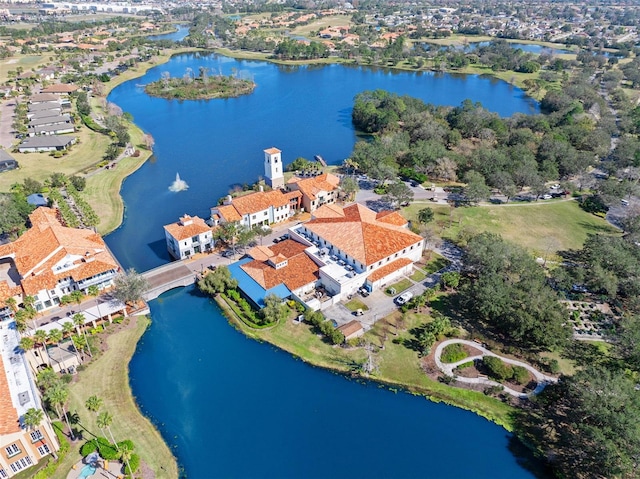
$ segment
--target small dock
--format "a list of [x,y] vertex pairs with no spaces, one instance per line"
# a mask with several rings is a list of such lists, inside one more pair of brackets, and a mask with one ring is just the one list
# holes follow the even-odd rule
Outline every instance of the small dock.
[[327,167],[327,164],[323,157],[320,155],[315,155],[314,157],[315,161],[316,161],[322,165],[323,167]]

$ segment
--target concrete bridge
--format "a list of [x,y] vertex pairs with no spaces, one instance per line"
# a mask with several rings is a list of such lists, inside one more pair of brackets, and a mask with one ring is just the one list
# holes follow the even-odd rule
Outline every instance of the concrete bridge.
[[[197,278],[197,273],[204,267],[198,263],[194,264],[181,261],[175,261],[142,273],[142,276],[146,278],[149,284],[149,289],[144,295],[145,302],[155,299],[163,293],[175,288],[188,286],[194,284]],[[196,267],[200,266],[199,270],[193,268]]]

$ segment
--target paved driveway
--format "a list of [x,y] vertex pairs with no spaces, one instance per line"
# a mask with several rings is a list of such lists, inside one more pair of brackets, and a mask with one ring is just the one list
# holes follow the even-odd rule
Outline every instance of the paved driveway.
[[375,291],[365,298],[358,295],[354,296],[370,309],[361,316],[357,317],[341,303],[331,306],[323,311],[326,317],[334,320],[340,325],[345,324],[354,319],[360,321],[365,330],[369,330],[378,320],[387,316],[395,311],[398,307],[395,302],[396,297],[406,292],[411,292],[415,296],[422,294],[427,288],[431,288],[440,282],[440,278],[443,273],[450,271],[460,271],[462,264],[462,250],[451,243],[445,241],[441,247],[433,250],[448,259],[450,263],[447,267],[428,276],[422,282],[416,282],[407,277],[400,278],[396,281],[407,278],[411,281],[412,285],[404,291],[393,297],[390,297],[385,294],[386,287]]

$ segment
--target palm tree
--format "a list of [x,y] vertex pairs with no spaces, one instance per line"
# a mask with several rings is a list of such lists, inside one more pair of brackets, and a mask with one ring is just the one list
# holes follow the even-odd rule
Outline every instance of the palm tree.
[[20,309],[15,313],[14,318],[18,332],[23,333],[27,330],[27,324],[28,314],[25,309]]
[[25,412],[23,417],[23,421],[28,431],[34,429],[39,426],[42,421],[44,417],[44,413],[41,409],[31,408]]
[[118,451],[120,451],[119,447],[114,438],[110,426],[113,421],[113,416],[109,412],[105,411],[98,415],[97,420],[97,424],[100,429],[107,429],[111,438],[113,443]]
[[119,449],[118,458],[125,462],[126,466],[125,470],[125,474],[133,476],[133,472],[131,469],[129,462],[133,454],[133,449],[128,446],[127,444],[123,444],[121,449]]
[[52,368],[48,367],[39,372],[37,375],[36,381],[39,388],[44,392],[50,389],[55,384],[59,382],[60,380],[57,374],[53,370]]
[[8,307],[15,313],[17,310],[17,302],[14,297],[10,297],[5,300],[4,299],[4,304]]
[[30,350],[34,348],[35,342],[33,338],[31,337],[25,336],[27,337],[22,337],[20,340],[20,348],[25,352]]
[[85,407],[90,411],[95,413],[97,417],[98,413],[98,412],[101,407],[103,402],[102,399],[95,395],[93,395],[88,398],[85,403]]
[[[73,323],[69,321],[63,323],[63,330],[62,328],[63,335],[67,337],[67,338],[71,338],[73,332],[75,328]],[[75,346],[75,341],[74,343],[72,339],[71,343],[73,346],[75,353],[76,356],[79,360],[79,353],[76,347]]]
[[42,347],[47,357],[47,361],[50,366],[51,364],[51,360],[48,354],[47,345],[47,339],[48,341],[47,333],[43,330],[37,330],[34,334],[34,338],[37,343]]
[[91,349],[89,345],[84,327],[85,321],[85,316],[81,313],[76,313],[72,318],[76,327],[78,331],[78,334],[80,334],[80,329],[82,326],[82,331],[85,341],[87,350],[89,353],[90,357],[92,357]]
[[69,392],[66,386],[63,383],[59,382],[50,387],[45,394],[45,399],[55,408],[56,412],[60,418],[64,418],[70,433],[71,440],[76,440],[69,422],[66,411],[65,406],[68,398]]

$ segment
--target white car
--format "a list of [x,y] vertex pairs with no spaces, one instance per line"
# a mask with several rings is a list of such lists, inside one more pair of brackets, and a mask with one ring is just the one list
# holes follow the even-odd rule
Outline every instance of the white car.
[[414,294],[410,292],[406,292],[396,298],[396,302],[398,305],[402,305],[406,303],[412,299],[413,295]]
[[552,195],[548,194],[544,194],[543,196],[542,194],[542,199],[547,200],[552,199]]

